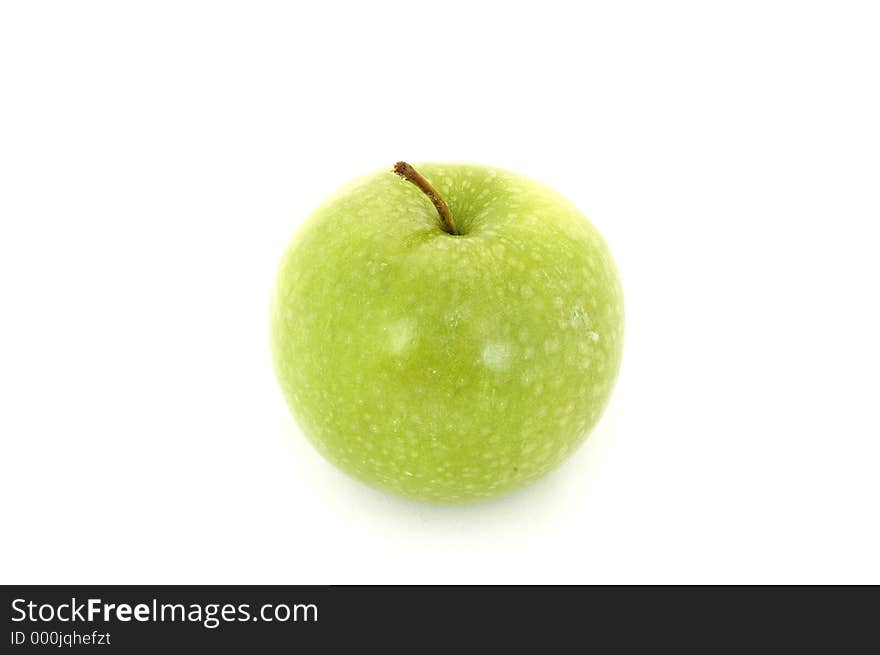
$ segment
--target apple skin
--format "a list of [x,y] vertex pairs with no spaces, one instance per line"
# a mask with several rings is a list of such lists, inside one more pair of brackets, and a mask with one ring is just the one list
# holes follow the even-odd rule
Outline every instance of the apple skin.
[[418,188],[385,169],[351,182],[313,213],[295,236],[281,260],[271,304],[271,347],[276,374],[290,409],[307,437],[328,460],[365,483],[409,498],[438,503],[469,503],[493,498],[539,479],[569,455],[594,427],[608,402],[621,360],[624,318],[621,283],[609,250],[596,228],[566,198],[538,182],[503,170],[475,165],[422,163],[414,166],[434,185],[449,206],[461,235],[445,233],[434,205]]

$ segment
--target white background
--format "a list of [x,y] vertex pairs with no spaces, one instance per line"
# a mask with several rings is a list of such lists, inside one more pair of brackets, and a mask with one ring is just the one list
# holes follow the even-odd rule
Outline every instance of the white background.
[[[880,292],[880,22],[876,2],[655,3],[447,2],[4,2],[0,13],[0,579],[6,583],[403,583],[880,582],[880,411]],[[605,234],[623,272],[628,318],[623,370],[610,408],[586,445],[544,481],[500,501],[473,507],[433,507],[400,500],[352,481],[319,458],[295,428],[272,375],[267,345],[268,299],[276,263],[292,232],[314,206],[350,178],[400,160],[468,160],[510,168],[545,181],[575,200]]]

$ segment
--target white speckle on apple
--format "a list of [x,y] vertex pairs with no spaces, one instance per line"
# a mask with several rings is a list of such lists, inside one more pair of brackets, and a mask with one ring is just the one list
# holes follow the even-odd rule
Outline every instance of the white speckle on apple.
[[397,321],[387,327],[389,348],[395,355],[402,355],[413,346],[417,336],[417,320],[410,318],[405,318]]
[[511,351],[510,345],[502,342],[492,342],[485,345],[482,351],[482,360],[485,365],[490,368],[498,371],[505,370],[509,367]]
[[551,338],[544,341],[543,344],[544,352],[549,355],[558,351],[560,346],[557,338]]

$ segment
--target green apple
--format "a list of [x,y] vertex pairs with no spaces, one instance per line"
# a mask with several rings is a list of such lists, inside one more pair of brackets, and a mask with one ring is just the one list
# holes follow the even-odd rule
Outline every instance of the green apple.
[[401,162],[393,169],[374,173],[350,183],[314,212],[293,239],[281,261],[271,304],[271,346],[276,373],[289,407],[308,438],[327,459],[363,482],[406,497],[438,503],[465,503],[493,498],[536,480],[556,466],[580,444],[599,419],[611,393],[622,356],[623,304],[620,280],[609,251],[598,231],[570,201],[546,186],[512,172],[476,165],[425,163],[414,168]]

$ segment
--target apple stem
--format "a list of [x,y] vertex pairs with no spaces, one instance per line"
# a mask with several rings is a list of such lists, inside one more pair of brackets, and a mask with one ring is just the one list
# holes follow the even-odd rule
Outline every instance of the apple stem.
[[448,206],[430,182],[413,167],[409,164],[401,161],[396,163],[393,168],[393,172],[402,178],[412,183],[422,191],[431,201],[439,213],[444,231],[455,236],[459,234]]

